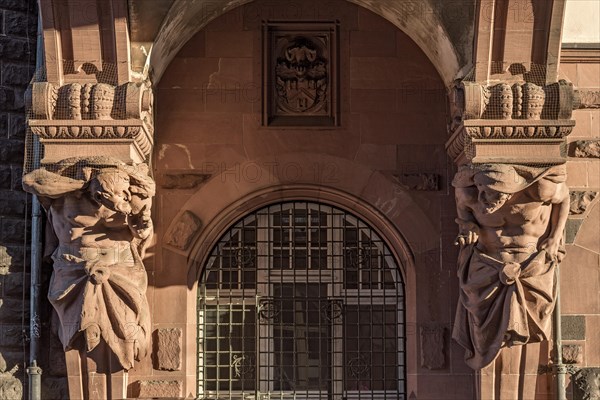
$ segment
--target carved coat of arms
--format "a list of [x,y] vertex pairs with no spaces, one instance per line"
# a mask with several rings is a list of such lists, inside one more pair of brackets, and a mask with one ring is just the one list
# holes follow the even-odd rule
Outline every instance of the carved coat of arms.
[[276,84],[276,104],[278,113],[291,114],[326,114],[328,110],[328,74],[327,61],[322,55],[318,46],[308,38],[297,37],[289,41],[289,45],[285,46],[281,55],[277,57],[275,70]]

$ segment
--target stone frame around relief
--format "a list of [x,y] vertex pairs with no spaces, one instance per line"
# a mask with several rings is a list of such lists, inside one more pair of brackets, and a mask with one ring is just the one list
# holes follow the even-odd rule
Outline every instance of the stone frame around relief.
[[263,24],[263,126],[276,127],[298,127],[307,128],[338,127],[340,121],[338,96],[339,90],[338,84],[339,78],[338,62],[339,46],[338,22],[332,21],[316,22],[268,21]]

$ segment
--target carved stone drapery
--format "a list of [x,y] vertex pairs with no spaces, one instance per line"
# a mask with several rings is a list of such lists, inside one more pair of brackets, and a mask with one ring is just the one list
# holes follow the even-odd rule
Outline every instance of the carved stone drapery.
[[563,233],[569,213],[569,193],[566,183],[566,169],[564,165],[549,167],[536,167],[512,164],[482,164],[462,166],[453,180],[456,195],[459,232],[457,242],[461,247],[458,265],[460,296],[453,336],[466,350],[466,363],[474,369],[481,369],[491,364],[503,348],[550,339],[551,317],[556,299],[555,265],[563,258]]
[[459,168],[453,182],[456,196],[459,233],[455,243],[461,246],[458,262],[458,271],[460,287],[453,337],[465,350],[465,362],[483,376],[500,376],[485,382],[479,381],[480,388],[479,399],[500,395],[509,398],[531,397],[535,386],[524,375],[513,380],[503,378],[512,374],[509,365],[524,365],[531,361],[523,345],[550,340],[552,315],[556,301],[555,268],[564,255],[563,234],[569,215],[569,192],[566,182],[567,138],[576,124],[571,118],[572,110],[580,106],[577,94],[570,83],[561,81],[543,86],[523,81],[498,81],[494,83],[460,82],[452,94],[453,120],[449,128],[450,138],[446,144],[447,151]]
[[145,164],[128,165],[119,160],[106,157],[65,159],[59,163],[32,171],[23,177],[24,190],[37,195],[47,212],[54,236],[47,239],[46,250],[51,253],[54,271],[51,279],[48,296],[60,320],[59,335],[65,350],[76,349],[90,352],[103,343],[114,353],[121,367],[127,371],[148,352],[150,340],[150,316],[146,296],[147,278],[143,263],[144,252],[153,234],[153,226],[150,214],[155,185]]

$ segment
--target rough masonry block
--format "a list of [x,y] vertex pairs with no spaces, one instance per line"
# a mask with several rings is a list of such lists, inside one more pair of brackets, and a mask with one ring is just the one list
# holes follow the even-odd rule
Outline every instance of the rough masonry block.
[[16,11],[4,11],[4,35],[11,35],[29,38],[31,37],[35,38],[37,31],[37,22],[34,15]]
[[177,398],[182,396],[183,382],[176,380],[147,380],[145,381],[138,381],[134,387],[134,396],[141,398]]
[[586,325],[585,316],[581,315],[565,315],[561,317],[562,337],[563,340],[585,340],[586,332]]
[[176,371],[181,370],[182,362],[182,328],[160,328],[155,331],[153,340],[154,344],[154,355],[153,353],[154,368],[160,370]]
[[562,346],[562,353],[563,363],[568,364],[579,364],[583,363],[583,346],[576,344],[567,344]]

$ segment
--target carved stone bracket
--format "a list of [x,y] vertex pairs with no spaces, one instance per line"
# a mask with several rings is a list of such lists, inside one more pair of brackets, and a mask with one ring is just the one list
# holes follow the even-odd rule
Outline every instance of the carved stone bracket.
[[469,162],[476,163],[499,162],[534,164],[560,164],[566,161],[566,138],[571,132],[576,122],[572,120],[537,121],[525,120],[514,121],[508,120],[465,120],[457,129],[446,143],[446,149],[450,157],[458,163]]
[[88,83],[84,84],[73,83],[58,87],[48,82],[37,82],[32,84],[29,126],[34,134],[38,135],[45,150],[44,164],[51,164],[73,155],[73,146],[77,145],[77,154],[83,156],[92,156],[100,154],[116,157],[127,163],[145,161],[151,153],[153,143],[152,98],[152,91],[147,83],[128,83],[118,86],[99,83],[95,84]]
[[451,137],[445,145],[449,155],[459,164],[470,163],[513,163],[554,165],[566,162],[566,138],[571,132],[575,124],[571,118],[572,110],[579,105],[572,84],[562,80],[556,83],[542,87],[531,83],[511,83],[505,82],[494,85],[471,82],[461,82],[455,89],[453,96],[453,122],[450,128]]

